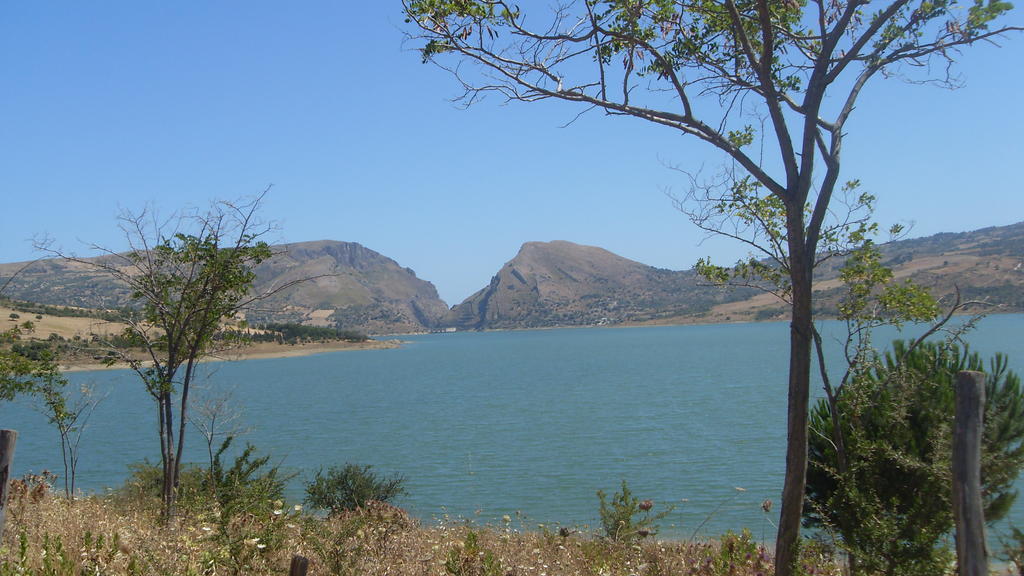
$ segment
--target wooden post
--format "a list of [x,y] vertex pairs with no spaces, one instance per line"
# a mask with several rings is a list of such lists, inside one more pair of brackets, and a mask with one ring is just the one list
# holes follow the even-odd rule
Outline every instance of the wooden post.
[[987,576],[988,570],[983,505],[981,493],[981,445],[985,399],[985,373],[971,371],[961,371],[957,375],[955,387],[955,420],[952,457],[954,514],[956,527],[956,548],[960,576]]
[[3,531],[5,523],[10,474],[10,470],[13,459],[17,437],[17,430],[0,430],[0,539],[2,539]]
[[306,576],[308,571],[309,561],[308,559],[300,555],[294,555],[291,561],[289,576]]

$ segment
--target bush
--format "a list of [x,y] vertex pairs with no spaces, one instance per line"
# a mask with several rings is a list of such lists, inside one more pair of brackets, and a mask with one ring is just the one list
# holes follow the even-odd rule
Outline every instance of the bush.
[[361,466],[347,462],[343,468],[330,467],[326,473],[322,469],[317,472],[315,478],[306,485],[306,494],[305,503],[311,507],[327,510],[331,516],[342,512],[364,507],[370,501],[389,502],[405,493],[403,476],[381,477],[374,473],[370,465]]
[[[906,343],[895,342],[892,350],[871,369],[861,372],[839,391],[836,403],[842,440],[835,437],[829,405],[823,399],[812,409],[805,524],[825,527],[839,536],[841,546],[851,555],[852,573],[918,574],[925,575],[941,573],[951,556],[944,541],[953,527],[950,486],[952,424],[954,409],[953,382],[959,370],[987,371],[980,356],[947,344],[925,343],[908,352]],[[988,364],[981,475],[986,521],[993,522],[1003,517],[1018,494],[1012,486],[1024,463],[1024,400],[1017,375],[1007,369],[1006,357],[998,355]],[[846,448],[846,471],[841,470],[836,447],[841,444]]]
[[612,541],[630,543],[645,537],[656,534],[658,527],[653,523],[668,515],[673,510],[671,508],[652,515],[653,502],[649,500],[642,501],[633,496],[625,480],[622,480],[621,491],[614,494],[609,502],[605,493],[601,490],[596,491],[599,499],[599,512],[605,536]]

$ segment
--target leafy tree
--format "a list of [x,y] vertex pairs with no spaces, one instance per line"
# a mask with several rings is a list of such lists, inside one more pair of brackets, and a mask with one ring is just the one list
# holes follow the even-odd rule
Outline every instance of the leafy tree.
[[185,212],[163,225],[152,215],[125,212],[121,217],[121,225],[130,246],[129,252],[120,253],[101,247],[93,247],[105,253],[101,258],[85,259],[69,256],[65,257],[104,272],[130,289],[132,302],[141,312],[125,319],[127,326],[110,361],[125,362],[137,373],[157,405],[162,469],[163,513],[168,520],[174,516],[188,418],[189,396],[199,360],[237,342],[222,329],[225,323],[250,304],[270,294],[251,294],[255,266],[272,256],[272,250],[262,238],[271,229],[256,219],[261,196],[239,203],[215,202],[207,213]]
[[[986,520],[994,523],[1005,516],[1018,494],[1012,486],[1024,463],[1024,400],[1018,375],[1007,369],[1006,357],[996,354],[987,367],[981,357],[950,343],[896,341],[891,351],[858,372],[839,392],[834,406],[826,399],[819,400],[811,415],[810,469],[808,473],[806,523],[836,532],[851,558],[851,568],[857,574],[939,574],[949,559],[949,551],[938,543],[953,529],[951,493],[951,427],[955,407],[953,385],[957,372],[965,370],[987,371],[982,464],[982,481]],[[835,435],[832,414],[839,414],[841,439]],[[837,446],[844,445],[846,462],[840,466]]]
[[779,574],[792,574],[802,509],[807,458],[807,423],[812,352],[813,268],[829,244],[827,219],[840,176],[843,140],[861,93],[872,77],[907,73],[911,80],[956,85],[947,65],[962,49],[1019,27],[997,25],[997,19],[1013,7],[1006,1],[888,0],[873,6],[861,1],[675,0],[589,0],[557,2],[548,9],[498,0],[403,0],[403,9],[425,61],[434,61],[454,74],[464,89],[463,101],[470,104],[489,91],[515,101],[561,100],[652,122],[699,139],[720,150],[728,160],[719,177],[704,182],[693,176],[693,197],[710,205],[752,199],[782,221],[784,236],[756,218],[747,222],[726,211],[724,221],[704,220],[709,229],[761,246],[767,243],[785,258],[776,273],[787,280],[791,319],[787,457],[776,552]]
[[404,477],[400,475],[388,477],[380,476],[372,470],[372,466],[348,463],[343,467],[330,467],[326,472],[322,469],[317,472],[313,480],[306,485],[306,495],[305,502],[312,507],[327,510],[333,515],[363,507],[370,501],[389,502],[399,496],[405,494]]
[[[60,382],[59,369],[52,351],[48,345],[33,343],[20,343],[21,337],[34,330],[34,325],[27,322],[0,332],[0,401],[10,401],[20,394],[30,394],[37,393],[44,382]],[[0,287],[0,295],[19,273],[27,267],[26,265],[5,281]],[[11,313],[12,319],[18,315]]]

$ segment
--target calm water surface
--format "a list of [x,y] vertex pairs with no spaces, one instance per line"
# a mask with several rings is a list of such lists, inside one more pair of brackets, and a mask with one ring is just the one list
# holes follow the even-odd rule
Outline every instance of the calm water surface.
[[[289,497],[300,502],[303,483],[321,466],[351,462],[373,465],[379,472],[405,474],[409,493],[400,503],[425,520],[447,514],[489,523],[518,512],[524,524],[598,525],[596,490],[613,493],[625,478],[636,495],[677,508],[662,524],[663,533],[677,536],[712,535],[743,527],[770,538],[775,531],[759,507],[766,498],[775,501],[771,521],[777,512],[784,460],[788,324],[776,323],[701,326],[579,329],[410,336],[401,349],[331,353],[297,358],[207,364],[199,396],[215,396],[233,389],[233,399],[250,431],[244,438],[301,475],[289,487]],[[71,374],[73,384],[90,384],[109,395],[93,416],[82,442],[79,486],[98,492],[124,482],[128,462],[159,458],[154,405],[133,375],[125,370]],[[0,407],[0,426],[20,430],[14,474],[60,468],[58,437],[26,399]],[[1008,353],[1013,370],[1024,372],[1023,314],[988,317],[970,337],[973,348],[986,355],[999,351]],[[192,461],[205,460],[203,438],[191,428],[185,449]],[[1012,519],[1024,525],[1024,506],[1018,505]],[[876,338],[881,344],[896,334],[891,331]],[[839,324],[830,323],[824,329],[839,334]]]

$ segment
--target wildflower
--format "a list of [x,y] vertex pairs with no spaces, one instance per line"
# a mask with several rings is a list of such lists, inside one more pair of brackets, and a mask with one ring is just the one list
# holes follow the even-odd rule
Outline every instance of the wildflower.
[[293,506],[293,510],[297,513],[302,511],[302,506],[299,504],[297,504]]
[[502,521],[506,524],[512,523],[511,522],[511,517],[507,514],[502,516]]
[[644,500],[639,503],[639,509],[643,511],[650,511],[653,507],[653,501],[648,499],[649,500]]
[[284,510],[280,509],[276,509],[272,511],[273,515],[278,516],[282,514]]

